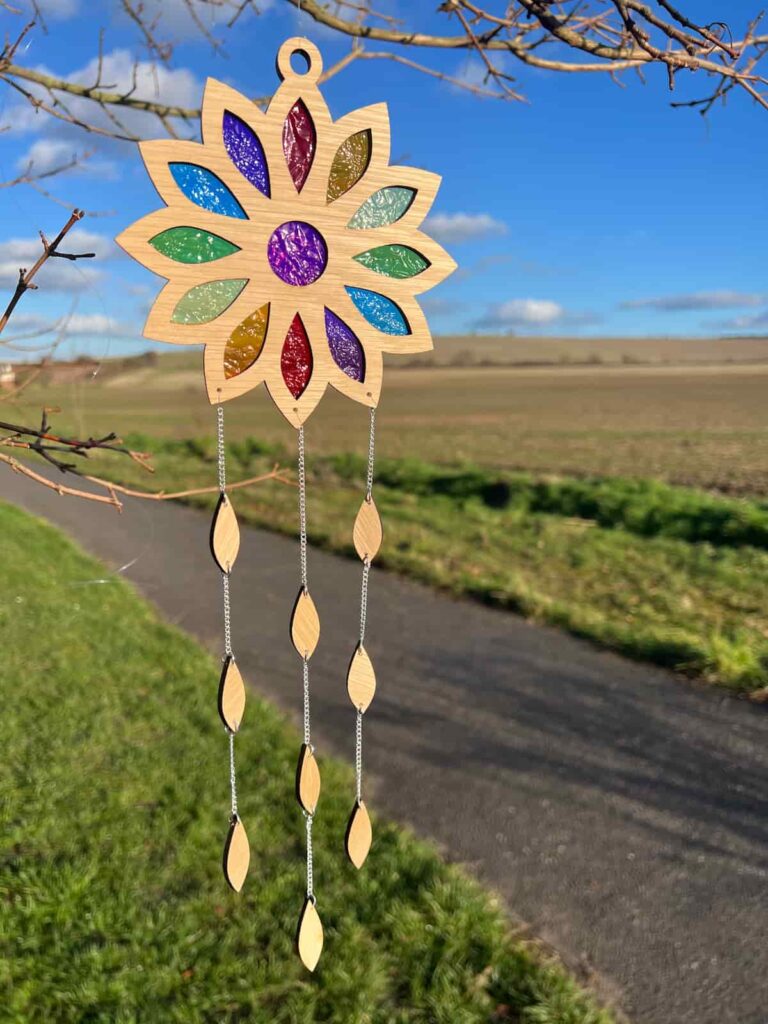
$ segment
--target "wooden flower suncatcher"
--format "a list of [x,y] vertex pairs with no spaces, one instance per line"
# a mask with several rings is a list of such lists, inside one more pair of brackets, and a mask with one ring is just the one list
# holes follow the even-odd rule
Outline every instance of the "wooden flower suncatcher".
[[[365,648],[369,571],[382,539],[381,522],[373,499],[374,423],[381,388],[383,353],[423,352],[432,348],[431,333],[415,296],[440,282],[456,266],[442,248],[419,229],[434,199],[440,178],[426,171],[389,165],[389,119],[385,103],[361,108],[333,122],[317,84],[323,66],[319,51],[308,39],[294,37],[281,46],[276,63],[282,83],[265,113],[232,88],[209,78],[203,99],[202,144],[169,139],[140,144],[148,171],[166,205],[131,225],[117,240],[132,256],[167,280],[147,317],[145,336],[175,344],[205,344],[204,369],[208,398],[217,409],[220,496],[210,540],[224,587],[225,652],[219,690],[219,710],[230,740],[232,812],[225,848],[225,875],[234,889],[242,888],[248,868],[248,840],[238,813],[234,765],[234,738],[245,708],[245,688],[231,647],[229,581],[239,547],[238,523],[226,490],[223,403],[263,383],[283,415],[298,431],[300,586],[291,621],[291,637],[302,664],[304,735],[297,766],[296,795],[305,818],[307,842],[307,890],[299,921],[298,950],[308,969],[315,969],[324,937],[314,895],[312,827],[320,794],[320,774],[310,734],[309,662],[320,637],[320,621],[308,587],[304,424],[328,385],[371,409],[366,491],[352,532],[362,564],[360,631],[347,674],[347,690],[356,714],[356,794],[344,844],[351,860],[359,869],[366,859],[373,835],[362,795],[362,719],[376,691],[375,669]],[[294,71],[292,57],[305,61],[306,71]]]

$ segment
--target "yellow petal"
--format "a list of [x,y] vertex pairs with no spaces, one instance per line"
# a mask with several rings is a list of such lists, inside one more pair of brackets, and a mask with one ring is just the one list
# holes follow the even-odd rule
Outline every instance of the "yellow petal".
[[313,900],[308,897],[305,901],[299,920],[297,935],[297,946],[299,955],[306,968],[310,971],[314,971],[321,955],[323,944],[323,928]]
[[346,852],[350,860],[359,871],[366,859],[372,843],[372,827],[368,813],[363,800],[357,802],[348,823],[345,841]]
[[372,560],[378,552],[382,542],[383,534],[381,520],[373,498],[363,501],[356,518],[353,530],[353,539],[356,550],[360,558]]
[[309,814],[314,814],[320,794],[321,780],[318,765],[310,746],[303,743],[297,765],[296,780],[296,796],[301,807]]
[[242,721],[246,700],[246,692],[241,674],[232,656],[226,658],[220,681],[218,699],[219,713],[225,726],[232,732],[237,732]]
[[356,649],[349,666],[347,681],[348,695],[355,708],[364,712],[370,704],[374,696],[376,687],[376,679],[372,663],[363,646],[359,645]]
[[228,883],[234,891],[238,892],[242,889],[248,869],[250,857],[249,845],[247,835],[243,825],[238,816],[234,816],[232,819],[224,850],[223,864],[225,877]]
[[295,603],[291,620],[291,633],[292,641],[297,651],[302,658],[311,656],[316,648],[319,639],[320,631],[319,617],[314,603],[308,591],[301,588]]
[[222,494],[217,505],[212,524],[210,538],[210,543],[213,556],[222,572],[228,572],[232,569],[238,554],[240,542],[240,532],[236,515],[227,494]]

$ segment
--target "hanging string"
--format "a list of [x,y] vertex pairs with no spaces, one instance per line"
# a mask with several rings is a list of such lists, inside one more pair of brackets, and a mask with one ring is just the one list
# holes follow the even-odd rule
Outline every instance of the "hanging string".
[[[228,659],[235,660],[232,647],[231,626],[230,571],[222,571],[224,634],[224,662]],[[224,431],[224,413],[223,406],[219,403],[217,407],[217,461],[219,489],[221,498],[226,496],[226,455]],[[229,738],[229,768],[231,799],[231,814],[233,819],[238,817],[238,809],[234,741],[234,732],[225,726],[225,730]]]
[[[368,599],[369,593],[369,580],[371,565],[371,557],[367,554],[363,561],[361,589],[360,618],[360,629],[359,634],[360,648],[364,645],[367,622]],[[361,708],[356,708],[355,752],[356,798],[358,805],[362,799],[362,728],[363,712]],[[372,498],[375,456],[375,421],[376,409],[371,407],[370,413],[369,438],[366,483],[366,501],[370,502]]]
[[[305,461],[305,439],[303,425],[298,430],[298,472],[299,494],[299,532],[300,572],[301,586],[304,593],[308,593],[307,548],[306,472]],[[303,700],[303,742],[314,753],[311,743],[311,724],[309,670],[309,655],[305,651],[302,660]],[[313,840],[312,833],[314,818],[314,813],[303,810],[306,828],[306,897],[314,902],[314,885]]]

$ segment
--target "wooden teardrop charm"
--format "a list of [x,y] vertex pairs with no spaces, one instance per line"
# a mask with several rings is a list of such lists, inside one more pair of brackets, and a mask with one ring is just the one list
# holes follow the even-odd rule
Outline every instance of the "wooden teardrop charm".
[[236,733],[239,729],[243,717],[246,700],[246,691],[240,671],[233,657],[226,656],[220,680],[218,698],[218,707],[220,716],[224,724],[231,732]]
[[345,840],[345,846],[348,857],[357,869],[361,868],[367,857],[372,843],[372,828],[369,816],[364,802],[361,800],[356,803],[348,822]]
[[224,850],[223,867],[226,880],[234,891],[240,892],[244,883],[248,870],[250,855],[248,839],[244,826],[237,815],[233,815]]
[[319,617],[314,603],[308,591],[302,588],[299,593],[295,603],[292,615],[290,628],[292,641],[298,653],[302,658],[311,656],[316,648],[319,639],[320,631]]
[[383,533],[381,519],[374,501],[372,497],[364,499],[355,521],[353,531],[353,540],[357,553],[362,560],[372,561],[380,549],[383,537]]
[[318,765],[310,746],[306,744],[302,744],[297,766],[295,787],[297,800],[302,808],[310,815],[314,814],[320,794],[321,784],[320,774]]
[[232,570],[238,554],[240,542],[240,533],[237,518],[227,494],[221,494],[213,518],[210,535],[210,545],[213,556],[221,571],[227,573]]
[[351,659],[347,679],[347,687],[349,698],[356,709],[365,712],[373,699],[376,687],[376,680],[373,665],[363,645],[358,645]]
[[299,955],[306,968],[310,971],[314,971],[321,955],[323,944],[323,929],[313,898],[307,897],[301,912],[298,925],[296,940]]

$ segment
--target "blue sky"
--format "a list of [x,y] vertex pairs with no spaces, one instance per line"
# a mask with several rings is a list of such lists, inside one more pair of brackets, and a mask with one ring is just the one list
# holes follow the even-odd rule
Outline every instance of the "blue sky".
[[[768,295],[763,252],[768,223],[764,169],[768,152],[768,114],[739,93],[705,119],[690,111],[671,110],[665,74],[649,72],[645,86],[630,72],[621,88],[601,75],[558,76],[520,67],[513,68],[529,104],[482,100],[387,61],[359,60],[328,83],[324,91],[335,117],[366,103],[387,100],[393,129],[392,160],[433,169],[445,177],[429,227],[460,263],[459,273],[423,298],[435,333],[486,331],[523,334],[628,335],[754,333],[768,328]],[[87,352],[98,356],[143,350],[148,344],[137,339],[148,304],[161,282],[117,251],[110,241],[125,225],[159,204],[135,146],[87,136],[44,115],[35,115],[9,88],[0,93],[1,181],[13,178],[32,156],[38,169],[86,149],[94,151],[82,168],[50,181],[52,194],[103,215],[83,220],[79,241],[100,255],[92,264],[52,264],[40,274],[40,291],[26,295],[11,326],[18,335],[71,312],[70,335],[61,353]],[[300,16],[282,0],[269,0],[261,17],[247,16],[226,37],[226,55],[217,55],[190,27],[182,0],[162,0],[170,34],[182,40],[159,77],[161,96],[183,105],[198,106],[205,76],[213,75],[254,96],[275,89],[274,54],[284,37],[304,31],[321,47],[327,65],[347,51],[348,42]],[[135,28],[111,1],[98,5],[99,19],[85,0],[46,0],[48,34],[36,29],[19,61],[87,81],[103,25],[105,79],[125,83],[134,60],[148,61]],[[37,228],[53,233],[67,214],[27,186],[1,190],[0,284],[10,291],[18,267],[35,259]],[[475,59],[449,52],[438,60],[444,71],[471,79],[479,73]],[[435,4],[406,4],[400,9],[422,9],[420,25],[446,31],[445,19],[430,13]],[[707,80],[679,80],[677,100],[705,94]],[[724,2],[697,0],[697,18],[723,17]],[[157,123],[141,115],[131,125],[147,137],[158,137]],[[2,14],[3,33],[14,34],[22,19]],[[147,66],[143,66],[142,90],[154,91]],[[397,14],[397,2],[377,5]]]

